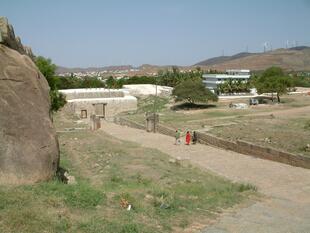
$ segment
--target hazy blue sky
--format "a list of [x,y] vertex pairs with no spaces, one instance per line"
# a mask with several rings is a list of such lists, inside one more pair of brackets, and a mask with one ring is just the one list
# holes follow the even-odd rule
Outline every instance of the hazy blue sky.
[[163,65],[165,64],[190,65],[207,58],[222,55],[223,49],[226,56],[246,50],[247,45],[249,52],[262,51],[264,42],[270,42],[273,48],[285,47],[286,41],[298,41],[298,45],[306,44],[310,47],[310,0],[201,0],[58,0],[0,0],[0,16],[6,16],[15,29],[15,33],[21,37],[24,44],[31,46],[35,54],[49,57],[58,65],[73,67],[80,67],[129,64],[138,65],[146,63]]

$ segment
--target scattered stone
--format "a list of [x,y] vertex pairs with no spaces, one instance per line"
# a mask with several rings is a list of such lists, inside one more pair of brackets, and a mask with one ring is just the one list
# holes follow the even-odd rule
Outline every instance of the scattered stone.
[[176,163],[176,159],[171,158],[170,160],[169,158],[169,163],[171,163],[175,164]]
[[74,123],[81,124],[85,122],[82,120],[76,120],[78,121],[74,121]]
[[308,144],[304,147],[304,151],[310,151],[310,144]]
[[146,196],[145,194],[145,199],[148,200],[152,200],[154,197],[152,195],[148,194]]
[[161,210],[162,209],[167,209],[171,206],[169,204],[163,203],[160,205]]
[[267,143],[271,143],[271,139],[268,137],[264,139],[264,142]]
[[68,174],[70,173],[66,172],[65,171],[64,175],[67,179],[67,184],[72,185],[78,184],[77,183],[75,177]]

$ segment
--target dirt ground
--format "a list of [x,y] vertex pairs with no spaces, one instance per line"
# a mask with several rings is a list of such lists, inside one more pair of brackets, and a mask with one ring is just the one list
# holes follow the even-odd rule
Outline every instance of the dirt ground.
[[[227,107],[230,102],[237,103],[248,103],[248,99],[220,100],[216,105],[207,107],[202,109],[187,109],[175,111],[168,108],[171,104],[165,108],[162,106],[159,112],[160,123],[173,128],[177,128],[183,131],[191,130],[206,131],[217,136],[232,140],[240,139],[264,146],[272,147],[293,153],[306,156],[310,156],[310,120],[309,116],[310,112],[310,96],[305,94],[298,94],[294,95],[286,95],[282,97],[282,104],[261,104],[257,106],[251,106],[247,109],[235,109]],[[137,113],[124,116],[141,123],[145,122],[145,113]]]
[[266,199],[257,202],[247,207],[224,212],[224,214],[213,224],[207,227],[201,232],[222,233],[238,233],[257,232],[266,233],[270,232],[275,233],[310,233],[310,170],[295,167],[271,161],[264,160],[204,145],[178,146],[173,144],[174,138],[163,135],[150,133],[139,130],[121,126],[110,123],[106,123],[102,130],[111,135],[117,138],[137,143],[148,148],[155,148],[174,157],[179,157],[203,168],[236,182],[245,182],[250,183],[258,187],[258,191],[266,195]]

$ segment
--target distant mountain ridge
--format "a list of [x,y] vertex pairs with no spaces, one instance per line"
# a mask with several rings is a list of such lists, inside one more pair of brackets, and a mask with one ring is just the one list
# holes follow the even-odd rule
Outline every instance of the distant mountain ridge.
[[279,66],[285,70],[306,71],[304,70],[310,71],[310,47],[304,46],[300,46],[287,49],[277,49],[273,51],[269,51],[264,53],[239,53],[235,55],[231,56],[224,56],[208,59],[197,63],[193,66],[200,66],[204,69],[215,69],[219,70],[234,69],[242,69],[259,70],[263,70],[271,66]]
[[[211,69],[221,70],[223,71],[227,69],[248,69],[256,71],[263,70],[271,66],[279,66],[285,70],[304,71],[310,71],[310,47],[304,46],[295,47],[286,49],[281,48],[263,53],[253,53],[243,52],[230,56],[222,56],[210,58],[192,65],[186,66],[176,66],[181,69],[188,70],[198,66],[204,70]],[[56,72],[57,74],[66,73],[74,73],[83,72],[81,73],[94,72],[107,71],[109,72],[126,70],[137,69],[141,71],[139,75],[146,75],[151,72],[152,73],[157,72],[160,70],[172,68],[172,65],[161,66],[148,64],[145,64],[138,67],[135,67],[131,65],[110,66],[82,68],[69,68],[58,66]]]
[[236,59],[237,59],[253,55],[255,55],[258,53],[253,53],[243,52],[230,56],[221,56],[208,59],[207,59],[196,64],[194,65],[197,66],[209,66],[219,64]]
[[80,72],[84,73],[89,72],[109,71],[122,70],[126,70],[133,69],[134,67],[130,65],[123,65],[119,66],[113,66],[95,67],[91,67],[83,68],[77,67],[71,68],[59,66],[57,66],[56,72],[57,74],[66,73],[76,73]]

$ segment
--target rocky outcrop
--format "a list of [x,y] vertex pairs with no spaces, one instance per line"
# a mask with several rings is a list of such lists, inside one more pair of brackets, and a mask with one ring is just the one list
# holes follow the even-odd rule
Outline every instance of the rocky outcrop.
[[8,19],[5,17],[0,17],[0,43],[6,45],[6,46],[15,50],[22,54],[26,54],[27,55],[32,59],[34,58],[34,56],[30,47],[24,46],[22,45],[21,40],[20,38],[15,36],[14,30],[12,26],[8,23]]
[[50,117],[50,108],[49,87],[45,78],[39,71],[18,39],[14,38],[13,28],[9,25],[7,31],[3,31],[3,24],[0,25],[2,40],[0,44],[0,183],[32,183],[47,180],[53,177],[58,167],[59,159],[59,149],[55,130]]

